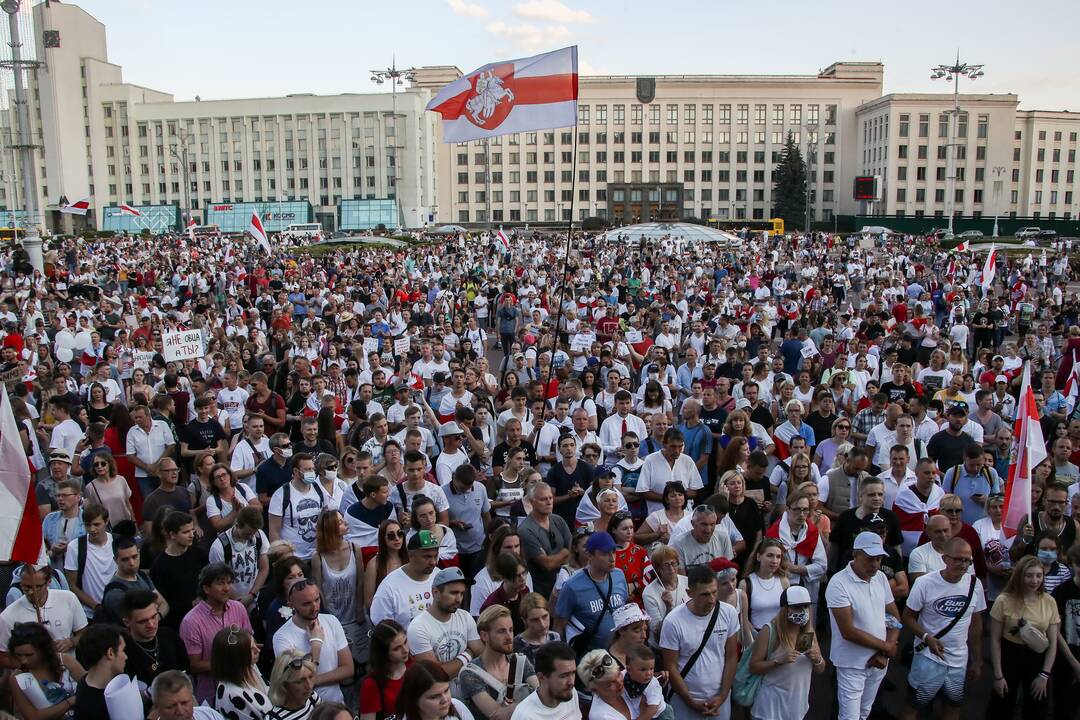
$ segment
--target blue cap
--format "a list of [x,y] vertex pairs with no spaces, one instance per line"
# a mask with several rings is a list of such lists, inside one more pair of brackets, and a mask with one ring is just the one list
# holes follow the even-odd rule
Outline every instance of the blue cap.
[[585,548],[587,553],[605,552],[613,552],[617,549],[615,542],[610,534],[603,531],[592,533],[586,542]]

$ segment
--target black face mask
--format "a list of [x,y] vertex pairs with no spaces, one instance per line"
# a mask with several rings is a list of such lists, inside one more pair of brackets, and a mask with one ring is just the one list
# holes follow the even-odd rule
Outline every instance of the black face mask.
[[624,674],[623,680],[624,688],[629,697],[633,699],[640,697],[644,692],[648,684],[649,683],[640,683],[630,678],[628,674]]

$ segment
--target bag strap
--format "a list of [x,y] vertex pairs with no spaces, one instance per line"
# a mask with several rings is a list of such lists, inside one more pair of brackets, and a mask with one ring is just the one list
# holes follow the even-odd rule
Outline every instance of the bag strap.
[[718,619],[720,601],[717,601],[700,645],[683,666],[679,674],[685,679],[703,652],[709,641]]
[[[585,636],[590,643],[599,630],[605,614],[611,610],[609,604],[613,589],[613,579],[609,573],[608,580],[608,586],[601,610],[597,618],[589,632]],[[600,587],[588,574],[587,568],[585,573],[589,579],[597,590],[598,596],[600,593]]]
[[467,663],[461,672],[470,672],[474,674],[478,677],[493,690],[497,692],[496,703],[502,705],[505,700],[507,695],[508,685],[504,684],[500,682],[484,669],[473,663]]
[[78,538],[77,543],[77,575],[76,582],[81,588],[87,560],[88,552],[88,535],[83,535]]
[[[959,622],[969,607],[972,601],[977,581],[976,575],[971,575],[969,589],[963,606],[957,614],[953,617],[949,623],[932,636],[940,640],[950,632]],[[917,653],[924,649],[927,644],[918,642],[913,651]]]

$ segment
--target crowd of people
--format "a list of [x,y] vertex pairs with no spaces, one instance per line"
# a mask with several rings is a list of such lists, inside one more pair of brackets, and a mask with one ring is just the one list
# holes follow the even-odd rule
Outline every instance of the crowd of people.
[[[740,248],[719,250],[670,237],[653,244],[522,233],[506,248],[485,238],[446,238],[401,250],[339,250],[318,256],[283,246],[267,256],[249,239],[175,236],[65,240],[48,251],[44,273],[29,273],[8,249],[0,305],[2,375],[32,474],[48,562],[14,566],[0,617],[1,702],[26,720],[149,716],[158,720],[385,720],[642,720],[828,717],[958,717],[963,704],[990,718],[1072,718],[1080,665],[1080,413],[1073,367],[1080,344],[1080,309],[1068,252],[1000,254],[993,278],[982,276],[985,255],[943,250],[932,239],[906,236],[872,244],[825,234],[746,237]],[[1030,377],[1047,456],[1034,470],[1031,512],[1015,534],[1002,523],[1019,392],[1024,376]],[[135,682],[143,708],[119,710],[115,684]],[[199,350],[177,359],[175,332],[201,331]]]

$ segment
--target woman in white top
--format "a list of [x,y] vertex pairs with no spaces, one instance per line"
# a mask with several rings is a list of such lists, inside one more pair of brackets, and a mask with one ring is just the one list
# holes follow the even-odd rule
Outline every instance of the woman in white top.
[[575,521],[578,528],[587,526],[594,530],[603,530],[613,515],[619,511],[627,509],[627,502],[621,493],[613,487],[613,478],[609,473],[594,479],[592,488],[582,497],[575,515]]
[[624,686],[622,670],[613,656],[607,650],[592,650],[584,656],[578,665],[578,675],[585,687],[592,693],[593,697],[588,716],[590,720],[636,720],[638,708],[636,703],[627,702],[623,695]]
[[339,478],[338,473],[339,465],[338,460],[335,456],[328,453],[321,453],[317,460],[317,468],[319,475],[319,481],[326,500],[325,506],[332,509],[339,509],[345,493],[348,487],[344,481]]
[[645,418],[654,414],[663,413],[670,416],[672,410],[671,402],[665,396],[663,386],[658,382],[654,380],[650,380],[644,387],[642,398],[636,407],[634,413]]
[[126,480],[119,474],[116,462],[111,452],[105,451],[94,454],[92,459],[90,477],[83,490],[83,495],[86,500],[102,505],[108,510],[110,525],[114,526],[119,522],[125,520],[135,521],[135,516],[130,502],[131,490]]
[[779,608],[781,594],[789,585],[786,575],[782,568],[785,547],[778,538],[763,538],[749,559],[746,575],[739,585],[740,589],[747,595],[749,606],[749,619],[755,633],[775,616]]
[[[501,525],[495,530],[490,539],[485,567],[477,573],[472,587],[470,605],[470,614],[475,617],[479,616],[481,607],[491,593],[495,591],[502,581],[495,569],[495,560],[501,553],[508,552],[523,558],[521,540],[516,528],[506,525]],[[531,576],[527,578],[527,585],[531,592],[532,586]]]
[[662,496],[663,508],[650,513],[636,533],[637,542],[645,546],[656,541],[666,545],[670,540],[673,529],[685,518],[691,514],[687,504],[686,490],[680,482],[668,482],[665,486]]
[[820,673],[827,667],[819,649],[815,633],[810,595],[804,587],[796,586],[786,589],[781,597],[779,610],[770,623],[764,625],[754,641],[749,666],[750,672],[763,677],[750,712],[752,720],[801,720],[807,715],[812,672]]
[[1004,531],[1003,522],[1003,514],[1004,496],[999,493],[988,495],[985,506],[987,515],[974,523],[973,528],[979,536],[988,572],[986,585],[988,600],[993,601],[1004,588],[1012,572],[1012,562],[1008,548],[1011,543]]
[[717,597],[720,602],[724,602],[732,606],[739,615],[739,642],[742,647],[747,647],[753,640],[753,634],[748,617],[748,611],[749,603],[745,594],[738,586],[738,576],[739,568],[737,564],[723,557],[718,557],[709,564],[715,572],[718,583],[717,590]]
[[413,497],[410,518],[411,529],[408,534],[406,542],[416,533],[422,530],[429,530],[439,542],[439,567],[456,566],[458,562],[458,548],[455,535],[450,528],[437,522],[437,513],[434,501],[426,496],[418,494]]
[[363,566],[361,550],[346,540],[348,525],[339,510],[327,509],[322,512],[316,524],[316,552],[312,559],[312,577],[321,590],[324,611],[338,617],[354,657],[360,660],[362,651],[366,649],[366,637],[362,637],[361,628],[364,621],[363,592]]
[[218,631],[213,640],[211,651],[211,674],[218,682],[212,702],[214,708],[227,720],[260,720],[274,708],[269,698],[268,689],[256,666],[261,648],[255,643],[250,631],[234,626]]
[[82,667],[72,653],[57,653],[51,636],[43,625],[32,623],[17,623],[12,630],[8,645],[9,657],[18,662],[18,673],[8,675],[8,686],[17,716],[26,720],[49,720],[62,717],[71,712],[75,702],[76,685],[85,673]]
[[654,645],[658,644],[660,631],[663,620],[670,611],[687,601],[687,577],[679,572],[679,561],[677,551],[666,545],[661,545],[652,552],[650,560],[657,577],[646,586],[642,593],[642,602],[646,613],[650,619],[650,640]]
[[261,510],[262,506],[258,500],[254,490],[246,484],[238,483],[229,465],[217,462],[210,471],[210,492],[206,499],[206,515],[209,523],[215,532],[222,533],[233,526],[240,509],[249,505]]

